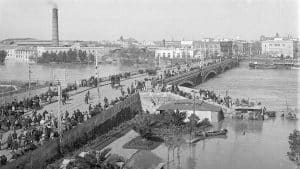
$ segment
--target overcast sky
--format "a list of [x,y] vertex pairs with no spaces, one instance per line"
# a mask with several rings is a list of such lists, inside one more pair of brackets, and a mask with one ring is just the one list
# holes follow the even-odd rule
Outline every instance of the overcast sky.
[[[197,40],[205,37],[224,38],[232,38],[239,37],[247,40],[258,39],[260,35],[273,35],[277,32],[281,35],[285,35],[290,34],[298,38],[298,9],[299,5],[296,0],[60,0],[56,0],[59,11],[59,35],[61,40],[114,40],[118,38],[122,35],[126,38],[133,37],[139,40],[158,40],[165,39],[172,40]],[[51,39],[51,18],[52,6],[49,0],[0,0],[0,39],[29,37],[46,40]]]

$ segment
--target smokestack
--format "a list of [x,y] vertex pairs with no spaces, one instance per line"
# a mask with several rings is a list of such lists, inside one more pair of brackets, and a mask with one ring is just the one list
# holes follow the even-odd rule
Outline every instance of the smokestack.
[[52,45],[55,46],[59,46],[59,41],[58,26],[58,11],[57,7],[54,7],[52,10]]

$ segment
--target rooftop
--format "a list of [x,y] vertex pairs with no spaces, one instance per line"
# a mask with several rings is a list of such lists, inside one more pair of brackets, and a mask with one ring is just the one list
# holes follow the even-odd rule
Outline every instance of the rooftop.
[[[194,101],[189,99],[185,99],[176,101],[160,106],[157,110],[177,110],[175,109],[182,110],[193,110],[194,108]],[[219,106],[214,105],[209,103],[207,103],[201,100],[195,100],[195,111],[209,111],[218,112],[222,110],[223,109]]]

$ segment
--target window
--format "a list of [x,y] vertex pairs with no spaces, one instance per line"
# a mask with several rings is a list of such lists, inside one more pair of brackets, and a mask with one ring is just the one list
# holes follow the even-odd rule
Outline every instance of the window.
[[172,54],[168,53],[168,57],[172,56],[170,55]]
[[165,53],[163,53],[163,57],[165,57]]

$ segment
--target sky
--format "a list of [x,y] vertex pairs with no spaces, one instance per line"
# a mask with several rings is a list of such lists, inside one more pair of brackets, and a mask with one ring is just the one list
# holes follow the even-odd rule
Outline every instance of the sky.
[[299,37],[299,3],[295,0],[51,0],[0,0],[0,40],[8,38],[23,38],[28,37],[45,40],[51,40],[51,17],[53,4],[56,3],[58,7],[59,21],[59,36],[60,40],[115,40],[122,36],[126,38],[132,37],[138,40],[197,40],[208,37],[217,38],[238,38],[248,40],[254,40],[259,39],[260,35],[271,36],[277,32],[281,35],[286,36],[289,34],[295,37]]

